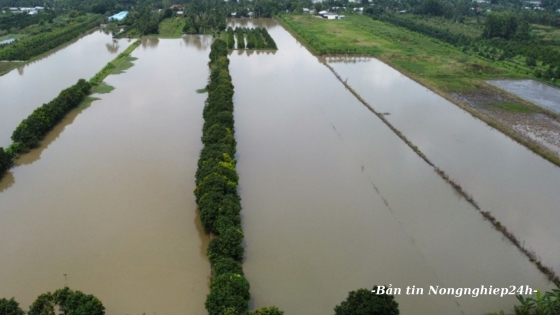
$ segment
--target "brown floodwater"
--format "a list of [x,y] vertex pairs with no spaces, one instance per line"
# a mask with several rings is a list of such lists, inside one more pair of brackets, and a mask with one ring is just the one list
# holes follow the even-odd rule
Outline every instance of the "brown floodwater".
[[111,93],[93,96],[100,98],[81,112],[74,111],[48,135],[39,148],[22,157],[0,184],[0,297],[15,297],[26,310],[39,294],[69,285],[73,289],[96,295],[107,308],[107,314],[164,314],[168,315],[205,314],[204,303],[208,289],[210,266],[205,255],[208,238],[200,226],[193,194],[196,166],[201,147],[202,111],[206,95],[195,92],[207,84],[210,37],[190,37],[183,39],[148,39],[131,54],[137,58],[134,66],[122,74],[109,76],[105,81],[116,88]]
[[[266,26],[280,49],[274,54],[231,54],[230,70],[235,88],[235,109],[238,169],[243,210],[242,215],[246,246],[245,273],[251,285],[252,308],[275,304],[289,314],[321,315],[333,313],[333,308],[347,297],[348,291],[382,285],[404,288],[413,286],[425,288],[425,295],[396,295],[402,314],[481,314],[502,309],[510,312],[517,301],[513,295],[501,298],[493,296],[461,297],[427,295],[429,286],[464,287],[526,285],[545,290],[553,287],[531,262],[444,181],[398,137],[346,89],[333,74],[281,27],[268,20]],[[418,99],[426,98],[432,92],[396,89],[392,92],[398,96],[415,93]],[[377,89],[388,85],[384,80],[379,80]],[[246,27],[253,27],[253,22],[244,21]],[[406,77],[398,76],[394,80],[406,81]],[[234,19],[229,25],[236,26]]]
[[389,113],[385,117],[423,152],[436,166],[440,168],[472,195],[483,211],[489,211],[530,250],[535,252],[545,265],[553,268],[556,272],[560,272],[560,200],[558,189],[560,185],[560,168],[545,160],[503,134],[470,115],[458,107],[381,62],[371,58],[360,58],[343,62],[331,60],[331,64],[341,77],[371,105],[379,112]]
[[60,92],[74,84],[81,78],[88,80],[92,77],[121,52],[125,50],[132,42],[128,39],[112,40],[111,36],[97,30],[58,50],[46,56],[28,64],[22,66],[0,77],[0,147],[8,147],[11,143],[11,135],[19,123],[31,114],[33,110],[57,96]]

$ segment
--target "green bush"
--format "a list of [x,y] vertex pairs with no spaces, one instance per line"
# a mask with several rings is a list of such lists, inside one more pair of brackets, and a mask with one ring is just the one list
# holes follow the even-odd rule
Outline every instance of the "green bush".
[[270,306],[272,307],[263,307],[254,311],[252,314],[253,315],[282,315],[285,313],[274,306]]
[[237,227],[229,227],[222,232],[219,237],[212,239],[208,247],[208,257],[211,262],[215,262],[223,258],[232,258],[236,260],[241,260],[243,256],[244,250],[242,245],[243,237],[243,233],[241,229]]
[[28,315],[50,315],[55,314],[54,311],[56,306],[60,309],[60,314],[67,315],[105,315],[105,308],[99,299],[92,295],[87,295],[79,291],[73,291],[66,287],[56,291],[53,293],[48,292],[39,296],[31,306]]
[[[378,295],[370,290],[364,289],[358,289],[360,290],[350,292],[348,298],[339,305],[335,307],[335,315],[399,315],[398,303],[394,300],[394,296],[385,294]],[[373,290],[377,292],[377,286],[374,286]]]
[[45,104],[38,108],[27,118],[21,122],[11,136],[13,141],[19,143],[17,147],[19,151],[13,153],[23,153],[27,150],[36,146],[46,133],[56,125],[68,112],[79,104],[90,91],[91,84],[81,78],[77,83],[69,88],[64,90],[54,99],[47,104]]
[[220,275],[228,273],[237,274],[243,275],[243,271],[241,265],[235,260],[231,258],[227,257],[223,258],[220,258],[215,260],[213,264],[213,275],[216,277]]
[[1,146],[0,149],[0,179],[4,173],[12,166],[13,162],[13,156],[10,152],[6,152]]
[[6,298],[1,298],[0,301],[0,315],[23,315],[25,314],[23,310],[19,307],[19,303],[14,300],[14,297],[9,300],[5,299]]
[[211,283],[210,290],[205,305],[209,315],[224,315],[229,308],[233,308],[235,310],[235,314],[246,314],[248,307],[248,303],[250,299],[249,284],[243,275],[232,273],[226,273],[214,277]]

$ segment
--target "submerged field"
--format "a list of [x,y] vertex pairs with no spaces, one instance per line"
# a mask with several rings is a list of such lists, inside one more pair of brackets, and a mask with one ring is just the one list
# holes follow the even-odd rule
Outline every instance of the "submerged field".
[[[522,130],[543,129],[541,116],[545,116],[549,120],[558,121],[558,115],[491,86],[485,82],[490,79],[531,79],[528,70],[521,67],[513,66],[506,61],[494,61],[464,52],[456,47],[433,38],[360,15],[350,15],[341,20],[326,20],[307,15],[282,15],[277,18],[312,51],[317,55],[366,55],[376,57],[461,107],[488,124],[504,133],[555,164],[560,165],[559,152],[547,141]],[[560,130],[555,123],[549,123],[542,134],[556,138],[560,137]],[[503,106],[504,102],[510,105]]]

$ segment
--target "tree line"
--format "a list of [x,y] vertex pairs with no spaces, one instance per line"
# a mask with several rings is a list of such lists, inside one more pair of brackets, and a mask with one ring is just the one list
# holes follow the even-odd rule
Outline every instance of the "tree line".
[[[212,278],[205,306],[210,315],[243,314],[251,314],[247,307],[250,299],[249,284],[244,276],[241,264],[244,252],[240,212],[241,208],[240,197],[237,191],[239,177],[236,171],[236,143],[234,135],[233,99],[234,89],[229,71],[228,46],[226,42],[217,38],[211,46],[209,67],[210,71],[210,78],[207,86],[208,96],[203,113],[204,122],[201,140],[204,146],[200,154],[196,176],[196,188],[194,192],[199,209],[201,221],[205,229],[214,235],[209,244],[207,254],[212,266]],[[284,313],[274,307],[255,310],[254,315],[280,315]]]
[[98,15],[94,15],[88,17],[84,22],[69,26],[62,29],[53,31],[48,33],[39,34],[21,39],[7,46],[0,50],[0,60],[28,60],[34,57],[57,47],[75,38],[96,26],[102,21],[102,17]]
[[[58,290],[53,293],[49,292],[42,294],[34,301],[29,310],[28,315],[48,315],[55,314],[55,309],[58,309],[60,315],[105,315],[105,308],[100,300],[96,296],[85,294],[80,291],[74,291],[66,287]],[[23,315],[26,313],[19,307],[19,303],[13,299],[8,300],[2,297],[0,300],[0,315]]]
[[42,22],[52,21],[56,16],[53,11],[46,10],[40,14],[31,15],[23,13],[15,14],[8,14],[0,15],[0,28],[5,30],[16,29],[22,29],[27,27],[31,25],[38,24]]
[[[232,33],[235,32],[238,42],[237,49],[262,49],[277,50],[276,44],[265,28],[242,28],[236,27],[234,31],[232,29]],[[247,40],[243,40],[244,37]]]
[[131,45],[123,52],[118,55],[114,60],[110,62],[100,71],[88,81],[81,79],[74,85],[64,90],[54,99],[38,108],[17,126],[11,137],[14,142],[6,149],[0,147],[0,179],[13,164],[14,159],[19,155],[28,151],[37,145],[40,140],[71,110],[79,105],[90,92],[93,87],[101,83],[105,77],[109,75],[115,68],[120,63],[127,59],[130,53],[141,44],[140,39]]
[[36,146],[41,139],[72,109],[78,105],[90,91],[92,85],[84,79],[80,79],[76,84],[64,90],[54,99],[38,108],[18,125],[12,135],[13,143],[6,149],[0,147],[0,178],[13,164],[14,158],[18,155],[27,152],[32,148]]
[[[394,14],[384,14],[366,10],[366,14],[370,15],[375,19],[432,37],[460,48],[465,52],[470,51],[484,58],[495,60],[513,59],[516,55],[525,58],[527,66],[535,68],[533,73],[538,78],[542,77],[546,79],[559,78],[560,70],[560,52],[557,48],[542,44],[537,40],[531,37],[529,24],[511,12],[490,13],[486,17],[484,24],[484,29],[480,37],[471,37],[436,26],[418,22],[410,18]],[[538,60],[546,70],[536,68]]]

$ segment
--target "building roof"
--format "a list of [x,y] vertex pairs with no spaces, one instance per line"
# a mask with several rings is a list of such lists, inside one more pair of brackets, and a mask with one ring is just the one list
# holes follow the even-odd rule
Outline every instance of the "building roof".
[[109,17],[108,20],[110,21],[115,20],[120,21],[124,19],[127,16],[128,12],[129,11],[122,11],[114,15]]

